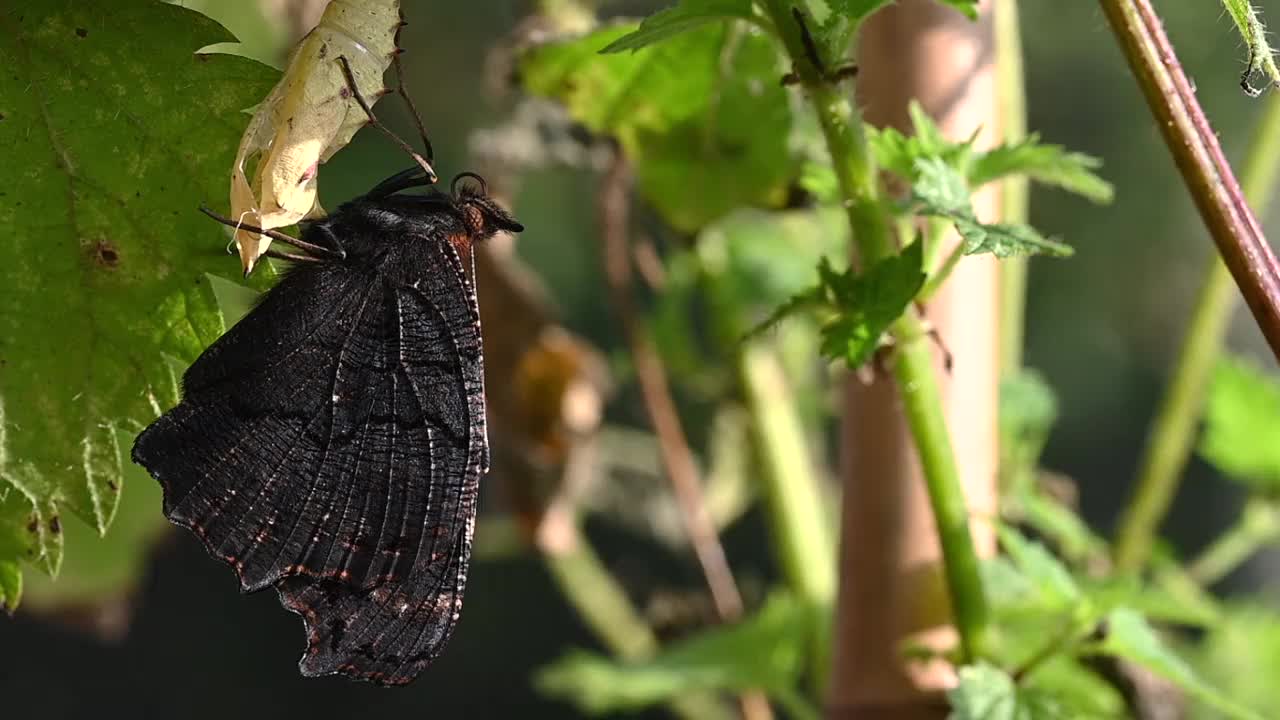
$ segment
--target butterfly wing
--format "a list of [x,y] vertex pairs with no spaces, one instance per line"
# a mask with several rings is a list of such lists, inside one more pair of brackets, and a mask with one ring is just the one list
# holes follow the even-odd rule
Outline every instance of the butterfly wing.
[[[309,644],[299,667],[308,676],[342,673],[384,684],[402,684],[411,681],[441,652],[459,618],[473,535],[479,476],[487,469],[488,456],[484,425],[483,374],[478,310],[459,258],[449,245],[440,245],[436,267],[453,269],[440,282],[396,289],[392,303],[402,336],[394,369],[397,407],[414,406],[426,418],[463,413],[476,420],[468,427],[464,473],[441,473],[441,467],[451,470],[457,461],[455,437],[446,449],[432,432],[418,440],[449,463],[433,462],[427,469],[435,492],[427,507],[428,525],[423,529],[403,528],[400,536],[405,544],[418,544],[417,561],[409,565],[407,578],[398,573],[376,575],[375,585],[362,587],[337,579],[287,578],[277,584],[282,604],[303,616]],[[456,376],[452,370],[461,370],[463,393],[441,392],[441,382]],[[440,321],[453,330],[451,355],[441,354]]]
[[432,256],[420,264],[432,274],[412,287],[395,284],[384,275],[337,264],[300,268],[286,277],[251,313],[205,352],[184,377],[184,400],[140,434],[132,456],[164,486],[166,516],[199,535],[209,552],[233,566],[245,591],[257,590],[291,576],[329,578],[358,590],[394,584],[416,574],[443,576],[453,571],[431,559],[452,556],[473,522],[476,487],[486,455],[478,321],[473,294],[452,247],[422,243]]

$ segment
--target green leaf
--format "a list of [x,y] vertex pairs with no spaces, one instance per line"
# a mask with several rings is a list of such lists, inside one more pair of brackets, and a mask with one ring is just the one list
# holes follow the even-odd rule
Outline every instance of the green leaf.
[[595,132],[616,137],[635,168],[641,191],[673,227],[694,232],[742,205],[777,205],[784,201],[788,184],[798,173],[799,161],[789,143],[793,120],[785,89],[779,83],[778,52],[769,38],[759,33],[737,33],[725,23],[702,26],[632,53],[600,55],[598,51],[637,29],[635,25],[613,26],[567,43],[545,46],[532,51],[521,63],[521,76],[527,91],[563,102],[573,118]]
[[735,624],[713,627],[665,649],[654,658],[641,662],[626,662],[583,651],[573,652],[538,672],[535,682],[542,692],[573,702],[580,710],[593,715],[631,711],[658,704],[693,691],[739,691],[758,688],[774,696],[790,698],[799,684],[809,637],[816,629],[818,611],[786,595],[774,594],[757,613]]
[[615,40],[599,51],[603,53],[614,53],[637,50],[665,40],[710,22],[733,18],[754,20],[752,0],[682,0],[676,5],[660,11],[644,19],[636,30]]
[[1037,135],[1033,134],[1012,145],[1002,145],[988,151],[976,153],[968,170],[968,180],[971,186],[976,188],[1009,175],[1024,175],[1037,182],[1058,187],[1083,196],[1097,203],[1110,203],[1115,195],[1113,186],[1092,171],[1102,165],[1101,160],[1081,153],[1068,152],[1062,146],[1041,144]]
[[1058,415],[1057,399],[1052,389],[1037,371],[1030,369],[1024,369],[1001,380],[999,398],[999,420],[1001,443],[1001,453],[1006,464],[1015,463],[1021,471],[1031,471],[1038,460]]
[[[170,526],[161,511],[162,492],[159,484],[137,465],[130,463],[124,467],[124,479],[128,489],[122,496],[111,531],[106,537],[100,537],[94,529],[70,517],[61,527],[74,551],[68,555],[57,580],[34,574],[27,583],[24,597],[27,609],[52,610],[69,606],[84,607],[131,594],[146,570],[150,547]],[[120,438],[122,447],[131,447],[133,435]]]
[[0,608],[11,614],[15,611],[22,598],[23,588],[23,575],[20,568],[16,562],[0,562]]
[[1031,489],[1013,496],[1016,518],[1037,533],[1049,540],[1067,561],[1074,564],[1084,564],[1091,559],[1107,557],[1108,551],[1107,543],[1090,528],[1076,512],[1059,501],[1035,489]]
[[1059,701],[1050,695],[1038,689],[1020,687],[1008,673],[987,663],[981,663],[960,668],[958,685],[947,693],[952,707],[951,720],[1064,720],[1069,717]]
[[964,255],[992,254],[999,258],[1004,258],[1032,254],[1044,254],[1060,257],[1071,257],[1074,253],[1074,249],[1060,242],[1045,238],[1027,224],[984,224],[973,219],[953,216],[956,227],[965,242]]
[[1222,0],[1223,5],[1235,24],[1248,50],[1246,67],[1240,78],[1241,87],[1249,96],[1259,96],[1262,90],[1252,86],[1251,81],[1253,75],[1260,74],[1274,87],[1280,87],[1280,70],[1275,61],[1274,52],[1269,43],[1266,31],[1257,11],[1249,0]]
[[1139,612],[1128,608],[1120,608],[1110,613],[1106,619],[1104,639],[1093,647],[1093,651],[1132,662],[1173,683],[1196,699],[1214,708],[1225,717],[1252,720],[1260,716],[1239,705],[1228,697],[1199,678],[1188,663],[1163,644],[1155,632]]
[[1280,382],[1242,358],[1223,357],[1215,369],[1207,401],[1205,430],[1199,446],[1200,455],[1233,479],[1267,494],[1280,494]]
[[[1276,703],[1276,679],[1280,677],[1280,613],[1260,599],[1256,602],[1236,602],[1226,608],[1221,621],[1209,632],[1196,656],[1196,664],[1206,679],[1222,690],[1223,694],[1259,713],[1273,713]],[[1192,717],[1205,720],[1220,717],[1212,705],[1198,702],[1192,713]]]
[[61,512],[68,509],[103,534],[115,515],[122,484],[120,434],[135,431],[177,399],[177,380],[168,357],[190,361],[224,329],[205,275],[209,271],[235,276],[238,267],[223,254],[227,235],[196,210],[203,201],[215,204],[227,194],[226,177],[244,119],[242,112],[269,90],[275,72],[252,61],[227,55],[196,56],[196,49],[235,39],[207,18],[177,6],[139,0],[113,0],[109,5],[16,0],[0,10],[0,152],[7,161],[0,166],[0,225],[7,229],[0,246],[6,258],[0,276],[0,429],[0,564],[23,558],[56,574],[62,558]]
[[949,6],[959,11],[971,20],[976,20],[978,17],[978,6],[979,0],[939,0],[944,5]]
[[818,310],[826,315],[821,328],[821,348],[823,355],[833,360],[842,359],[852,369],[865,364],[880,345],[882,337],[889,327],[908,307],[925,283],[922,243],[917,240],[899,254],[882,259],[863,274],[856,273],[852,268],[837,272],[825,256],[819,264],[819,284],[792,297],[751,333],[759,333],[787,317],[803,310]]
[[[909,103],[908,110],[913,129],[912,135],[906,135],[891,127],[881,129],[868,125],[866,131],[878,165],[893,172],[913,186],[920,177],[919,162],[925,160],[936,161],[959,171],[958,179],[962,188],[965,174],[963,169],[968,167],[972,153],[972,139],[964,142],[948,141],[920,103],[914,100]],[[966,188],[963,200],[967,206],[968,193]]]
[[969,190],[962,174],[939,157],[924,157],[915,161],[917,180],[912,186],[913,202],[922,214],[952,219],[964,242],[964,255],[991,253],[1000,258],[1029,254],[1042,253],[1065,257],[1074,253],[1069,246],[1044,238],[1029,226],[1020,224],[986,224],[979,222],[974,214],[969,197]]
[[1183,593],[1175,593],[1158,584],[1152,584],[1133,576],[1113,576],[1099,579],[1085,578],[1081,580],[1084,592],[1088,596],[1090,603],[1103,614],[1122,606],[1139,612],[1145,617],[1161,622],[1197,627],[1209,627],[1219,619],[1220,613],[1212,602],[1203,598],[1195,598]]
[[1033,593],[1028,597],[1035,605],[1046,613],[1071,609],[1084,599],[1079,586],[1066,566],[1041,543],[1027,539],[1022,534],[1010,527],[1000,524],[997,531],[1001,546],[1012,564],[1027,582],[1027,588]]

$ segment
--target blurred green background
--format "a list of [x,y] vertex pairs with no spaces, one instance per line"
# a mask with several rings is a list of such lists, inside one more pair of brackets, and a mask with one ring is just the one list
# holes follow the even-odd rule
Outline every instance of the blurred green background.
[[[419,681],[406,690],[386,691],[338,679],[302,680],[293,665],[304,644],[298,621],[280,609],[271,592],[243,598],[234,592],[229,571],[208,559],[188,534],[171,533],[154,549],[135,598],[110,614],[70,611],[53,616],[21,611],[15,621],[0,621],[0,645],[13,661],[0,670],[0,716],[54,719],[110,715],[124,717],[444,717],[567,717],[573,712],[534,693],[530,673],[571,647],[594,645],[534,554],[480,557],[471,572],[463,621],[446,654]],[[1095,3],[1033,0],[1023,3],[1031,128],[1050,141],[1104,158],[1103,175],[1117,185],[1117,203],[1104,208],[1048,190],[1034,191],[1032,224],[1075,245],[1078,254],[1069,261],[1033,261],[1028,314],[1028,365],[1041,369],[1060,396],[1062,416],[1048,447],[1044,465],[1078,479],[1084,511],[1096,527],[1109,531],[1128,491],[1149,419],[1165,380],[1211,246]],[[430,129],[442,177],[471,168],[476,131],[506,123],[517,98],[498,96],[491,52],[529,11],[528,3],[511,0],[453,3],[405,0],[408,83]],[[519,253],[545,280],[566,326],[609,353],[620,345],[600,278],[590,172],[550,167],[522,175],[514,209],[528,229],[518,238]],[[1162,2],[1167,28],[1233,161],[1237,162],[1262,105],[1240,93],[1236,79],[1245,59],[1241,41],[1216,3]],[[640,602],[653,587],[698,590],[701,580],[691,559],[601,521],[587,523],[598,548]],[[1167,527],[1180,552],[1192,552],[1223,526],[1239,506],[1237,492],[1195,460]],[[362,192],[406,164],[397,148],[366,131],[326,168],[322,190],[327,207]],[[271,58],[287,32],[265,24],[253,1],[197,3],[250,42],[256,57]],[[728,552],[746,585],[772,576],[760,519],[750,512],[726,533]],[[1247,315],[1237,316],[1231,347],[1271,363]],[[1230,582],[1250,584],[1280,576],[1280,555],[1257,558]],[[611,419],[636,424],[643,414],[626,393],[609,410]],[[608,14],[643,13],[660,2],[605,2]],[[127,634],[105,641],[82,626],[118,627],[132,612]],[[379,111],[407,135],[409,124],[390,101]],[[135,473],[126,492],[147,493],[150,480]],[[1265,17],[1280,18],[1280,0],[1258,2]]]

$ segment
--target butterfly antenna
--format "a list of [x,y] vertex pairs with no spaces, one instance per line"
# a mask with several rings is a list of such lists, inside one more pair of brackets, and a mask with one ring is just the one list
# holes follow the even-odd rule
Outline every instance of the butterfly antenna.
[[397,81],[396,93],[400,96],[410,111],[424,146],[426,158],[429,163],[434,163],[434,151],[423,122],[414,102],[407,92],[404,83],[404,71],[401,56],[404,51],[400,44],[400,33],[408,23],[403,18],[403,11],[401,11],[400,23],[396,30],[394,42],[396,47],[393,57],[393,64]]
[[[345,56],[339,56],[338,61],[342,70],[347,83],[346,91],[355,99],[368,118],[370,124],[377,128],[408,153],[434,183],[437,176],[429,161],[420,154],[408,143],[393,132],[382,123],[373,112],[371,107],[359,91],[352,71],[349,62]],[[429,155],[431,152],[429,144],[427,148]]]

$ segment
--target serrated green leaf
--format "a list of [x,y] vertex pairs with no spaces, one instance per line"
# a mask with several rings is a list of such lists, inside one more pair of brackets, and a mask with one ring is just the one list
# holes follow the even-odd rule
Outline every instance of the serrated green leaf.
[[[1280,677],[1280,612],[1267,604],[1270,600],[1260,598],[1256,601],[1239,601],[1227,607],[1219,623],[1212,628],[1195,654],[1197,669],[1227,696],[1258,713],[1273,713],[1276,706],[1276,679]],[[1197,720],[1212,720],[1221,716],[1212,705],[1197,702],[1190,715]]]
[[1018,224],[985,224],[978,221],[973,211],[967,184],[961,172],[940,157],[919,157],[915,162],[916,179],[912,187],[912,201],[921,214],[947,218],[953,221],[964,242],[964,254],[969,255],[990,253],[1000,258],[1040,253],[1066,257],[1074,253],[1071,247],[1046,239],[1029,226]]
[[[891,171],[914,186],[920,175],[919,162],[924,161],[937,162],[956,169],[959,173],[958,178],[962,186],[965,174],[962,169],[967,168],[972,151],[972,139],[964,142],[948,141],[919,102],[912,100],[907,109],[913,128],[913,134],[906,135],[894,128],[878,128],[868,125],[866,131],[878,166]],[[968,196],[967,188],[964,197],[966,207]]]
[[1059,257],[1071,257],[1074,253],[1074,249],[1067,245],[1044,237],[1028,225],[1018,224],[985,224],[969,218],[952,217],[959,233],[965,242],[964,255],[991,254],[999,258],[1003,258],[1033,254],[1044,254]]
[[882,337],[892,323],[905,311],[924,285],[922,242],[912,243],[899,254],[882,259],[861,275],[852,269],[836,270],[828,257],[823,257],[818,266],[819,280],[817,284],[791,297],[749,334],[755,335],[798,312],[816,310],[822,315],[821,336],[821,354],[833,360],[843,360],[851,368],[857,368],[866,363],[880,345]]
[[1062,146],[1041,144],[1038,135],[1033,134],[1012,145],[1002,145],[993,149],[975,154],[968,170],[968,182],[975,188],[1010,175],[1025,175],[1036,182],[1057,187],[1085,197],[1097,203],[1110,203],[1114,196],[1114,187],[1092,171],[1102,165],[1101,160],[1081,153],[1068,152]]
[[958,685],[947,693],[952,709],[949,720],[1065,720],[1070,717],[1057,699],[1039,689],[1020,687],[1008,673],[987,663],[981,663],[960,668]]
[[[123,493],[111,531],[102,538],[93,529],[72,517],[61,524],[61,530],[74,551],[67,555],[60,577],[56,580],[34,574],[26,583],[25,598],[26,608],[52,610],[67,606],[84,607],[129,594],[135,589],[147,566],[150,546],[170,527],[161,510],[162,494],[160,486],[139,466],[129,463],[123,468],[127,491]],[[132,446],[132,435],[120,439],[123,446]]]
[[1242,358],[1223,357],[1215,369],[1207,400],[1205,428],[1199,447],[1199,454],[1234,480],[1268,494],[1280,494],[1280,382]]
[[614,53],[637,50],[665,40],[708,23],[728,19],[754,19],[752,0],[681,0],[678,4],[653,14],[643,20],[636,30],[615,40],[599,51],[603,53]]
[[838,272],[825,256],[819,264],[819,284],[788,300],[752,333],[757,333],[791,315],[804,310],[818,309],[826,315],[821,327],[821,352],[831,360],[842,360],[851,368],[857,368],[866,363],[880,345],[882,337],[892,323],[906,310],[925,283],[922,243],[916,241],[899,254],[882,259],[864,273],[858,274],[852,268]]
[[817,611],[788,596],[774,594],[760,611],[737,623],[710,628],[689,639],[676,643],[648,661],[629,663],[582,651],[573,652],[538,672],[535,682],[542,692],[570,701],[588,714],[602,714],[634,710],[654,705],[693,691],[738,691],[757,688],[774,695],[790,696],[799,682],[810,634],[816,630]]
[[24,558],[55,572],[61,560],[61,535],[49,527],[68,508],[102,534],[115,514],[121,487],[120,431],[135,430],[178,397],[167,356],[190,361],[223,330],[205,272],[237,273],[222,253],[226,235],[195,209],[225,195],[227,173],[243,121],[242,111],[269,90],[275,72],[257,63],[231,55],[196,56],[198,48],[235,39],[210,20],[180,7],[141,0],[73,4],[18,0],[0,9],[0,142],[1,225],[8,230],[0,244],[8,261],[0,269],[0,391],[7,435],[0,443],[0,484],[10,490],[0,502],[0,537],[21,539],[0,561]]
[[1120,608],[1110,613],[1106,620],[1106,631],[1104,639],[1093,647],[1093,651],[1132,662],[1173,683],[1199,701],[1211,706],[1225,717],[1247,720],[1256,720],[1262,717],[1241,706],[1219,691],[1201,680],[1188,663],[1166,646],[1140,613],[1130,608]]
[[963,174],[943,158],[933,155],[925,155],[914,160],[914,174],[915,180],[912,186],[913,198],[924,207],[926,213],[948,217],[974,219],[969,189]]
[[632,53],[600,55],[598,51],[637,29],[633,24],[607,28],[575,40],[534,49],[521,63],[521,76],[527,91],[563,102],[572,117],[593,131],[616,137],[635,168],[641,191],[670,224],[683,231],[696,231],[742,205],[780,205],[800,163],[788,143],[793,120],[785,89],[779,83],[778,52],[769,38],[759,33],[736,33],[725,23],[702,26]]

